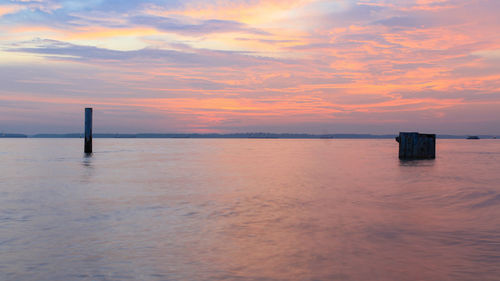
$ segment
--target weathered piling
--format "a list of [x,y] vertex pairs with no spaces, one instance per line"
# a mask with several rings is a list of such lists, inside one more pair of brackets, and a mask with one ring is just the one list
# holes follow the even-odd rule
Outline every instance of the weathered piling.
[[85,108],[85,131],[84,148],[84,152],[87,153],[92,153],[92,117],[93,109],[91,108]]
[[399,143],[399,159],[435,159],[435,152],[436,134],[420,134],[416,132],[400,132],[399,136],[395,138]]

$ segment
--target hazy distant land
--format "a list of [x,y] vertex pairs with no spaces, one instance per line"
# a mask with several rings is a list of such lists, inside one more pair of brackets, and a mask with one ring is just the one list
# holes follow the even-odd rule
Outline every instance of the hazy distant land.
[[0,138],[26,138],[29,136],[22,134],[4,134],[0,133]]
[[[390,139],[394,138],[397,134],[386,134],[382,135],[368,134],[304,134],[270,133],[240,133],[224,134],[210,133],[206,134],[186,133],[147,133],[133,134],[103,133],[93,134],[93,138],[245,138],[268,139]],[[67,134],[37,134],[33,135],[19,134],[0,134],[0,138],[83,138],[83,133],[71,133]],[[446,139],[463,139],[467,138],[467,135],[439,135],[438,133],[437,138]],[[478,135],[479,138],[486,139],[497,138],[493,135]]]

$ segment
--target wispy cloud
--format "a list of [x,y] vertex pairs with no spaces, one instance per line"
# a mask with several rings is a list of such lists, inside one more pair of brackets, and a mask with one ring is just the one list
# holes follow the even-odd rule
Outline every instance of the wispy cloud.
[[255,28],[251,28],[237,21],[219,20],[215,19],[209,20],[196,21],[192,24],[188,24],[184,23],[179,20],[172,18],[156,16],[147,16],[143,15],[130,18],[130,22],[133,24],[151,26],[163,31],[197,36],[210,34],[213,33],[240,32],[257,34],[262,35],[269,35],[269,33]]
[[202,49],[196,49],[190,48],[186,51],[169,50],[148,48],[138,50],[128,51],[114,50],[92,46],[78,45],[55,40],[43,39],[36,39],[32,41],[15,43],[5,49],[6,52],[28,53],[40,55],[48,59],[55,59],[65,61],[78,61],[86,63],[118,63],[125,64],[133,62],[142,65],[174,65],[178,67],[241,67],[256,66],[267,62],[279,62],[284,63],[288,61],[271,58],[250,56],[241,52],[225,51]]

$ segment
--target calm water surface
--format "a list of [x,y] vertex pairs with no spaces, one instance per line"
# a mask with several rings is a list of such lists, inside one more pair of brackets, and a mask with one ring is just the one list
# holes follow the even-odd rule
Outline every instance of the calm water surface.
[[393,140],[332,140],[163,139],[153,140],[116,139],[95,139],[93,157],[84,157],[82,139],[1,139],[0,144],[0,280],[349,280],[500,280],[500,140],[438,140],[436,160],[402,162],[397,159],[397,143]]

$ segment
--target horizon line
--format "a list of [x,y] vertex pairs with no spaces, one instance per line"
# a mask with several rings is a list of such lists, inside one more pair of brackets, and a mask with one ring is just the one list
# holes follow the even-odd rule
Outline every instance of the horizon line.
[[[258,132],[247,132],[243,133],[94,133],[93,138],[255,138],[308,139],[321,139],[328,138],[333,139],[337,138],[352,139],[357,139],[361,138],[370,139],[388,139],[396,137],[399,133],[385,134],[355,133],[330,133],[322,134],[300,133],[280,133]],[[0,133],[0,138],[84,138],[84,133],[38,133],[34,134],[12,133]],[[489,138],[496,139],[498,135],[492,134],[468,135],[470,134],[436,134],[437,138],[461,139],[470,136],[477,136],[483,138]]]

